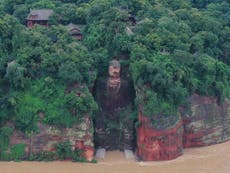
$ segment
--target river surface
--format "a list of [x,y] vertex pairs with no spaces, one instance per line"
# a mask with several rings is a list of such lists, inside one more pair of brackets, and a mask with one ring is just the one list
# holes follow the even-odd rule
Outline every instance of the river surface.
[[122,152],[116,151],[111,152],[107,152],[106,158],[103,160],[99,160],[97,164],[79,163],[74,163],[67,161],[41,162],[0,162],[0,173],[230,173],[230,141],[220,144],[206,147],[187,149],[184,150],[184,155],[172,161],[144,162],[137,162],[133,160],[126,160]]

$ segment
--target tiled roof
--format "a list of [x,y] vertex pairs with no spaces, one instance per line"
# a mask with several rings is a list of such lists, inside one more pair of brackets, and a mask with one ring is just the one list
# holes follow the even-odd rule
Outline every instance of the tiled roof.
[[81,29],[76,25],[72,23],[71,23],[67,25],[67,29],[70,31],[74,29],[79,30],[80,32]]
[[71,23],[66,26],[68,30],[71,34],[74,34],[81,33],[81,29],[76,25],[72,23]]
[[51,15],[52,15],[53,11],[54,10],[46,9],[41,9],[39,10],[31,10],[28,16],[27,15],[27,20],[48,20]]

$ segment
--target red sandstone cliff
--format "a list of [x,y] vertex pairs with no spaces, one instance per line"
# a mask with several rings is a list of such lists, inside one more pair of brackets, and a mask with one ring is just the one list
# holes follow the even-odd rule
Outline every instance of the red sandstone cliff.
[[137,129],[137,154],[141,160],[147,161],[160,160],[168,160],[176,158],[182,154],[183,147],[192,147],[205,146],[213,144],[220,143],[226,141],[230,139],[230,100],[225,100],[220,106],[215,98],[206,97],[195,94],[188,98],[188,105],[180,107],[181,121],[179,117],[178,121],[171,120],[170,117],[163,117],[163,122],[161,116],[152,116],[155,117],[156,124],[152,124],[152,118],[144,116],[140,110],[139,115],[139,121],[140,125]]
[[[140,112],[139,115],[139,121],[140,125],[137,130],[137,154],[140,158],[140,159],[145,161],[160,160],[168,160],[173,159],[181,155],[182,155],[182,148],[183,150],[182,141],[183,133],[182,122],[179,117],[177,121],[172,121],[170,117],[166,118],[167,117],[164,117],[165,119],[162,125],[160,123],[157,125],[152,124],[151,119],[145,116]],[[168,121],[168,125],[166,127],[165,125],[166,121]]]
[[183,119],[184,132],[183,141],[184,147],[190,147],[205,146],[222,142],[226,141],[230,139],[230,103],[227,99],[220,105],[218,105],[216,99],[214,98],[207,97],[194,94],[188,99],[189,105],[181,109],[182,121]]

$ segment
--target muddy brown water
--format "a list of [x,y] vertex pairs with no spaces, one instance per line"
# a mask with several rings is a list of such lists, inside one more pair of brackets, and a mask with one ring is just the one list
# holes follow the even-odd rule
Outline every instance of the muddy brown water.
[[126,160],[122,152],[116,151],[111,152],[107,152],[106,158],[103,160],[99,160],[97,164],[80,163],[64,162],[59,161],[51,162],[0,162],[0,173],[230,173],[230,141],[220,144],[206,147],[187,149],[184,150],[183,156],[171,161],[145,162],[138,162],[131,160]]

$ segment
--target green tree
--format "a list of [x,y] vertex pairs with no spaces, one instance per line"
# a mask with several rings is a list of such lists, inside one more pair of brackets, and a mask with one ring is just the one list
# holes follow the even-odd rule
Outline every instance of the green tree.
[[26,69],[25,68],[20,66],[20,64],[19,64],[14,61],[13,61],[9,63],[8,63],[6,71],[6,77],[10,82],[12,86],[12,87],[19,88],[24,88],[25,86],[26,79],[25,77],[25,73]]

